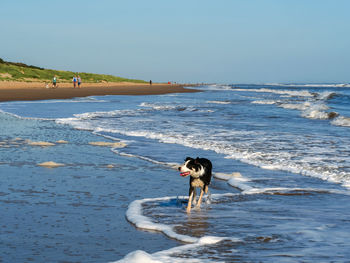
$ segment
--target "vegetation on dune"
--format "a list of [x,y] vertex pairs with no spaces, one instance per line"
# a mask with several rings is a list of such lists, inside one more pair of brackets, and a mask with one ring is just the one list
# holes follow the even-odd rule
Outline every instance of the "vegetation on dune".
[[27,65],[23,63],[18,63],[5,61],[0,58],[0,81],[13,81],[36,82],[36,81],[43,82],[50,82],[55,74],[60,82],[71,82],[74,75],[80,75],[84,82],[90,83],[107,82],[125,82],[146,83],[142,80],[129,79],[110,75],[89,73],[79,72],[65,71],[46,69],[39,67],[31,65]]

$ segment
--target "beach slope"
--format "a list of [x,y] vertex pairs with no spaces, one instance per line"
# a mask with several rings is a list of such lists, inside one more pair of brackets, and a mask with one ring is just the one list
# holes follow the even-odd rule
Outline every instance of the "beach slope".
[[135,83],[122,82],[110,83],[84,83],[81,89],[76,88],[72,88],[72,84],[68,83],[62,83],[55,89],[45,87],[45,83],[25,82],[16,82],[2,81],[0,84],[0,101],[26,101],[37,100],[60,99],[67,99],[77,97],[97,96],[108,95],[150,95],[174,93],[198,92],[198,90],[187,88],[184,88],[192,85],[168,84],[152,84],[154,85]]

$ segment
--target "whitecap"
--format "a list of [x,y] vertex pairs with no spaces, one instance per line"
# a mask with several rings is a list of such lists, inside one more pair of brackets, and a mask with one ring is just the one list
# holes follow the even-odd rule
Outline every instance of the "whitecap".
[[216,104],[222,104],[226,105],[232,103],[228,101],[206,101],[207,103]]
[[349,127],[350,127],[350,118],[348,117],[340,116],[338,117],[331,122],[331,124],[338,126]]
[[234,89],[234,91],[254,92],[265,93],[271,93],[281,95],[286,95],[294,97],[313,97],[314,95],[310,92],[306,90],[287,90],[269,89],[265,88],[255,89],[248,89],[236,88],[238,89]]
[[283,103],[278,106],[281,107],[285,109],[299,110],[302,111],[308,109],[310,106],[311,105],[310,102],[306,102],[302,103]]
[[268,100],[257,100],[255,101],[250,102],[253,104],[271,105],[276,104],[280,101]]
[[350,84],[346,83],[342,83],[328,84],[293,84],[273,83],[266,83],[265,85],[273,86],[277,86],[294,87],[315,87],[332,88],[337,88],[350,87]]

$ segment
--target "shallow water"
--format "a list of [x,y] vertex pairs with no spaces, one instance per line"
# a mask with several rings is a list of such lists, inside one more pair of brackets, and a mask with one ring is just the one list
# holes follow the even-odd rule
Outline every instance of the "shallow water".
[[[0,173],[1,177],[0,196],[2,218],[1,222],[0,261],[9,262],[27,261],[44,262],[107,262],[123,259],[127,262],[153,261],[170,262],[277,262],[346,262],[350,256],[348,251],[350,234],[349,169],[349,128],[346,122],[350,115],[348,86],[334,85],[305,86],[287,85],[236,85],[232,86],[202,86],[203,92],[192,94],[175,94],[156,96],[110,96],[51,101],[0,103],[0,109],[8,113],[0,113]],[[175,168],[187,156],[209,158],[213,163],[215,177],[210,187],[211,196],[206,198],[201,210],[194,209],[190,215],[185,213],[188,179],[181,178]],[[128,145],[123,148],[103,147],[89,144],[97,141],[122,142]],[[65,165],[57,168],[38,167],[38,163],[53,161]],[[50,142],[56,145],[44,147],[30,145],[27,140],[38,142]],[[62,139],[69,143],[55,143]]]

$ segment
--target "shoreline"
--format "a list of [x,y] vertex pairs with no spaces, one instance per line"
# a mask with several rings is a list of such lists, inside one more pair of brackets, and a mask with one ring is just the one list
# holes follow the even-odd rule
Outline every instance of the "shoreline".
[[[191,84],[187,85],[183,84],[163,84],[155,83],[151,85],[149,84],[144,84],[124,82],[94,83],[82,83],[81,88],[73,88],[73,83],[58,83],[58,88],[52,89],[54,88],[46,88],[46,83],[40,82],[14,82],[0,81],[0,102],[13,101],[29,101],[38,100],[61,99],[69,99],[79,97],[114,95],[157,95],[173,93],[185,93],[200,92],[200,90],[193,89],[184,87],[193,87],[197,85]],[[51,83],[48,85],[51,87]]]

